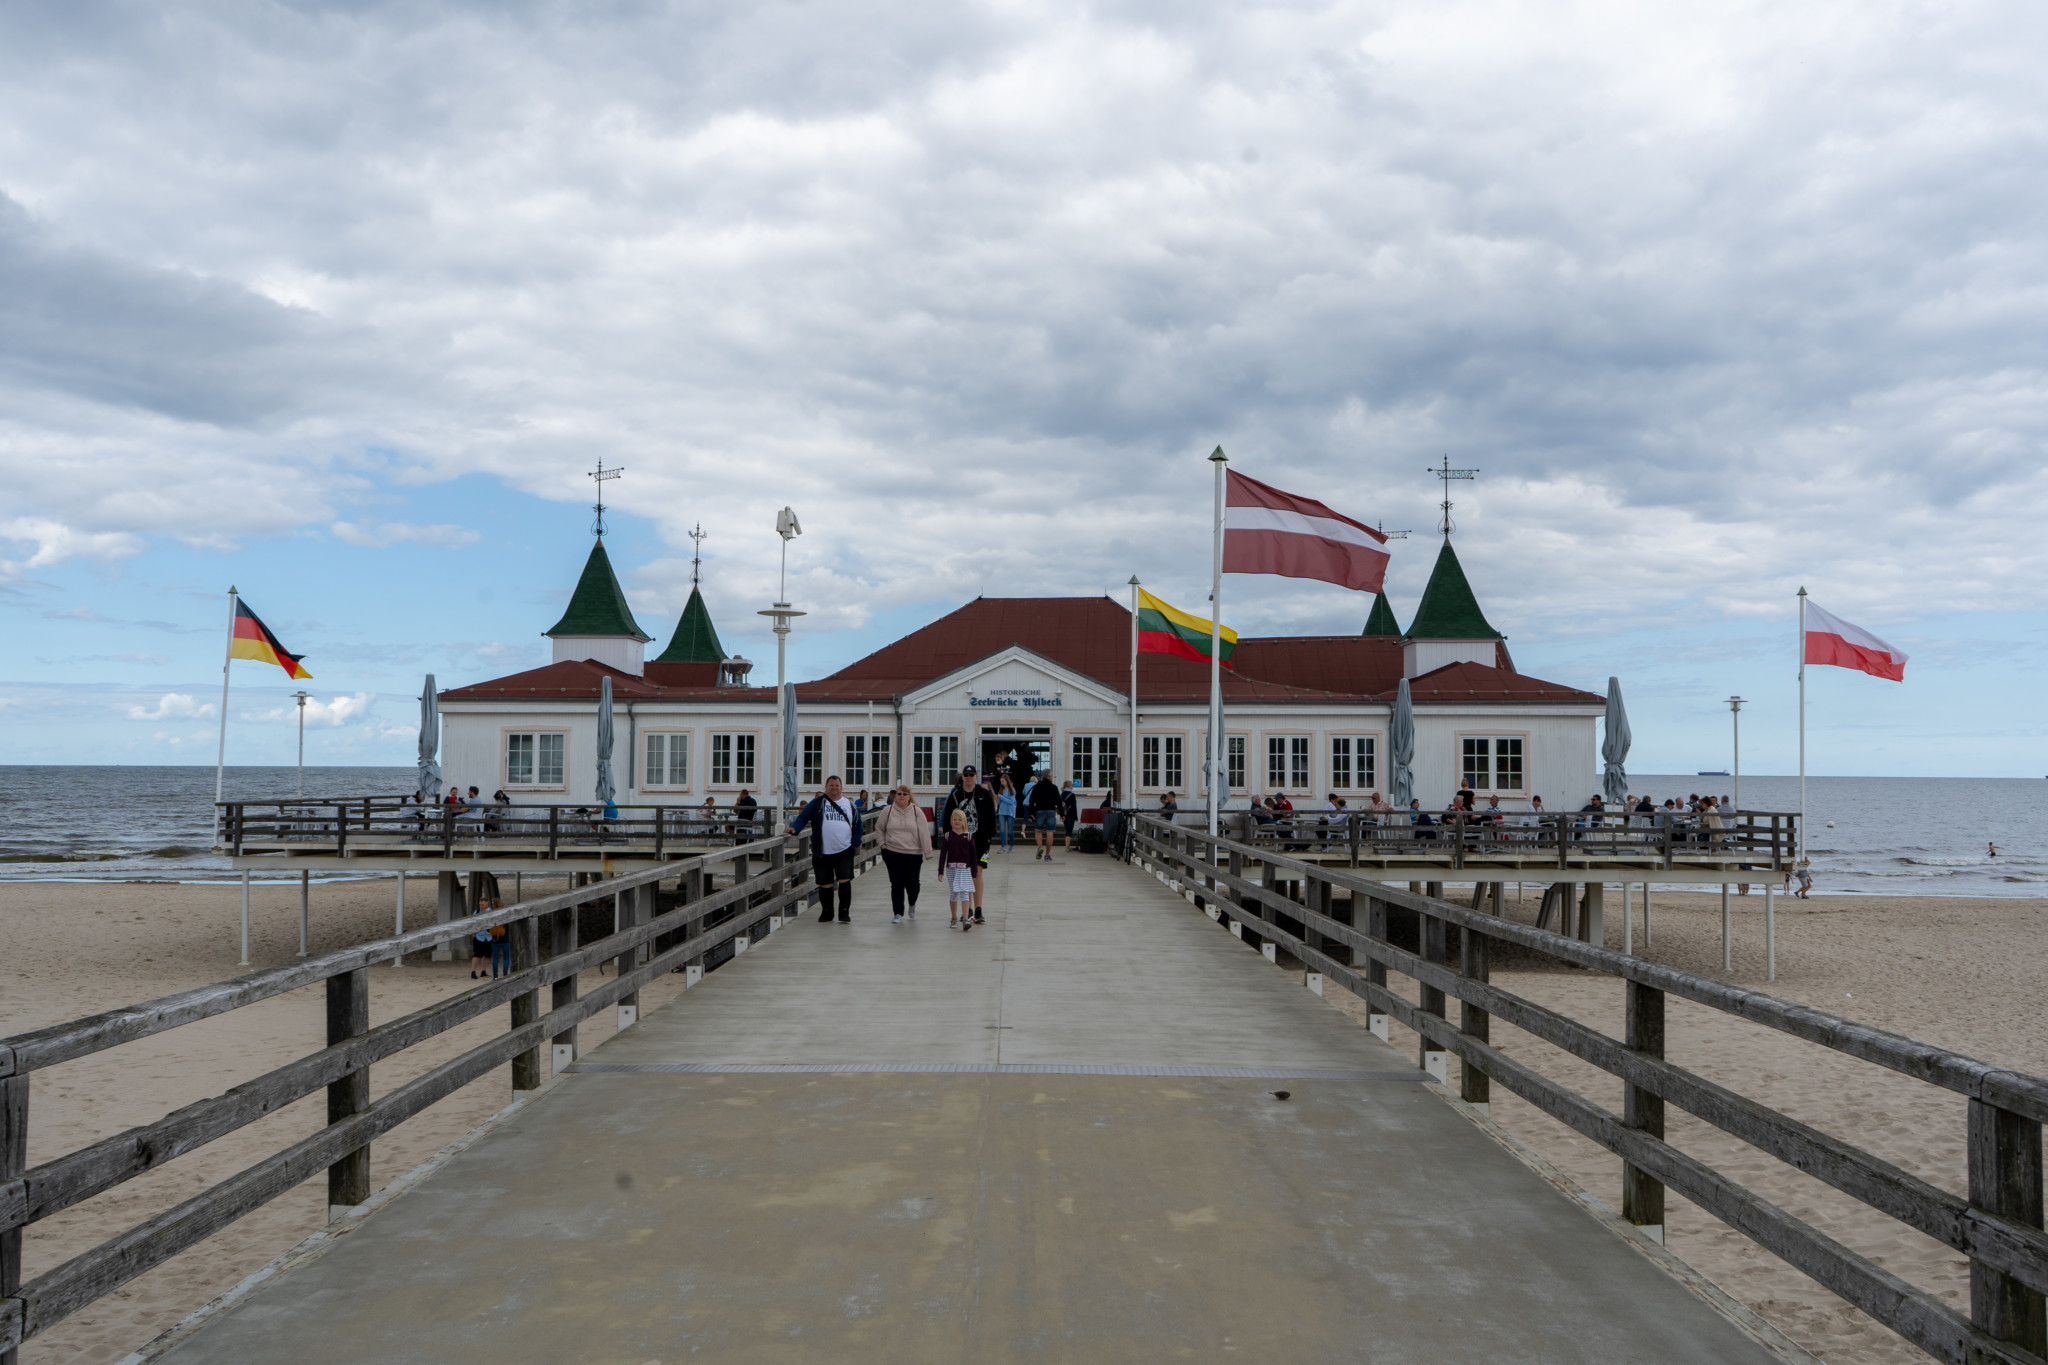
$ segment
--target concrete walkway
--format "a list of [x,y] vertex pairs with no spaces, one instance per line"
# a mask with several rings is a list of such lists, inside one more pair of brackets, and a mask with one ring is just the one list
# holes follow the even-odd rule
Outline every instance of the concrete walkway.
[[1028,850],[992,860],[986,928],[951,932],[934,886],[916,923],[893,928],[881,875],[861,880],[851,927],[802,920],[582,1060],[574,1073],[312,1262],[280,1276],[169,1353],[172,1362],[511,1361],[1141,1361],[1145,1360],[1762,1362],[1777,1359],[1509,1156],[1422,1085],[1415,1067],[1246,949],[1148,876],[1097,857],[1034,863]]

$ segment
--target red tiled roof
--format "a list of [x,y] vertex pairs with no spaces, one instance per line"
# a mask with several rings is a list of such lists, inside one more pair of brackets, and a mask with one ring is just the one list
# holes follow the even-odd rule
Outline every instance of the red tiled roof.
[[[823,679],[796,685],[800,701],[886,701],[1017,645],[1121,693],[1129,686],[1130,616],[1125,606],[1107,598],[980,598]],[[1226,700],[1280,702],[1391,701],[1401,676],[1402,650],[1398,640],[1373,637],[1243,637],[1223,678]],[[444,701],[595,699],[603,676],[611,676],[615,700],[774,701],[773,687],[666,686],[590,660],[557,664],[441,693]],[[1479,664],[1454,664],[1410,682],[1414,701],[1601,701],[1600,696]],[[1208,697],[1208,666],[1168,655],[1145,654],[1138,657],[1139,704],[1202,701]]]
[[498,700],[547,700],[561,698],[592,700],[599,697],[602,677],[610,676],[615,700],[668,700],[713,697],[723,700],[775,701],[775,688],[666,687],[593,660],[555,662],[540,668],[455,689],[446,689],[439,694],[441,701]]
[[[1415,704],[1500,701],[1539,702],[1605,703],[1603,696],[1472,662],[1449,664],[1409,681],[1411,699]],[[1373,699],[1385,702],[1396,700],[1398,678],[1393,686]]]

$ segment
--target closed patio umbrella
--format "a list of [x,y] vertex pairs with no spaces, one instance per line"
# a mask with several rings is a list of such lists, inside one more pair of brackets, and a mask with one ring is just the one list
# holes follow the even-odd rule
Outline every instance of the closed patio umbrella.
[[417,765],[418,789],[428,801],[438,800],[442,789],[442,774],[437,758],[439,731],[437,689],[434,675],[427,674],[421,704]]
[[1392,763],[1389,787],[1391,803],[1404,810],[1414,797],[1412,764],[1414,760],[1415,738],[1413,707],[1408,681],[1404,678],[1400,683],[1389,729],[1389,741]]
[[781,784],[779,796],[780,807],[784,811],[795,808],[799,794],[798,771],[800,737],[797,699],[794,682],[783,685],[781,701]]
[[1632,738],[1617,677],[1610,677],[1605,712],[1605,734],[1602,746],[1603,768],[1603,797],[1610,809],[1625,806],[1628,793],[1624,763],[1631,746]]
[[611,801],[615,793],[612,768],[614,736],[613,704],[611,678],[607,676],[602,679],[597,724],[596,767],[596,784],[594,798],[600,804]]

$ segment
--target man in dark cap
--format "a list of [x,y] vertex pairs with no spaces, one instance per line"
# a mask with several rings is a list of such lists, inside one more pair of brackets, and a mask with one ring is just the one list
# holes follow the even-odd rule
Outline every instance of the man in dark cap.
[[934,832],[950,829],[951,813],[958,808],[965,814],[969,832],[975,839],[977,858],[974,874],[975,889],[972,913],[975,923],[985,923],[982,911],[983,878],[987,865],[987,855],[997,824],[997,814],[994,800],[987,788],[979,784],[977,769],[971,765],[961,769],[955,786],[948,794],[935,815]]

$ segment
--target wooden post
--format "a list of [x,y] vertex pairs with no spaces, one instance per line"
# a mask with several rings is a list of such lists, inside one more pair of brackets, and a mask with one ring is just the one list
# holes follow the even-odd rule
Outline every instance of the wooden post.
[[[1661,1060],[1665,1050],[1665,993],[1632,981],[1626,983],[1625,1046],[1636,1053]],[[1661,1182],[1624,1161],[1622,1176],[1623,1216],[1661,1243],[1663,1236],[1665,1190]],[[1624,1083],[1623,1125],[1660,1139],[1664,1136],[1664,1100],[1645,1089]]]
[[[1727,882],[1721,885],[1721,921],[1723,944],[1724,974],[1729,973],[1732,969],[1730,900]],[[1648,885],[1645,884],[1645,912],[1647,920],[1648,908]]]
[[[1419,927],[1423,959],[1429,963],[1448,966],[1446,923],[1434,914],[1423,913],[1420,917]],[[1420,1037],[1420,1066],[1440,1082],[1445,1081],[1447,1074],[1446,1056],[1437,1043],[1426,1037]],[[1441,1018],[1445,1017],[1445,993],[1426,984],[1419,984],[1420,1011]]]
[[301,912],[300,919],[300,943],[298,956],[302,958],[308,956],[309,920],[309,898],[310,872],[302,869],[300,891]]
[[[1386,903],[1378,897],[1368,895],[1366,932],[1375,942],[1386,943],[1388,929]],[[1365,969],[1366,983],[1384,989],[1387,985],[1387,966],[1376,957],[1369,957]],[[1368,1002],[1368,1028],[1384,1042],[1388,1040],[1388,1015]]]
[[[1484,935],[1466,930],[1461,933],[1460,975],[1469,980],[1484,983],[1490,978],[1490,940]],[[1473,1066],[1461,1063],[1460,1096],[1467,1104],[1484,1105],[1490,1103],[1490,1078]],[[1490,1041],[1490,1014],[1468,1002],[1461,1002],[1460,1033],[1482,1043]]]
[[[695,903],[706,896],[709,874],[701,864],[685,874],[682,884],[681,897],[685,904]],[[700,952],[685,962],[686,987],[701,979],[705,956]],[[686,938],[695,938],[703,931],[703,917],[693,916],[685,920],[684,933]]]
[[654,812],[654,858],[657,863],[663,861],[663,855],[665,840],[665,808],[657,806]]
[[559,807],[551,805],[549,809],[548,826],[548,847],[547,856],[552,859],[558,856],[559,836]]
[[[0,1186],[19,1180],[27,1169],[30,1077],[27,1073],[0,1077]],[[0,1232],[0,1300],[12,1297],[19,1288],[22,1276],[24,1228],[14,1227]],[[12,1349],[0,1349],[0,1365],[16,1365],[17,1353]]]
[[244,869],[241,880],[240,943],[240,956],[237,966],[251,966],[250,951],[250,913],[251,873]]
[[[574,906],[550,913],[543,924],[539,953],[542,960],[574,952],[579,945],[579,913]],[[577,1057],[578,1029],[572,1024],[566,1031],[550,1037],[552,1070],[557,1074]],[[578,995],[578,980],[573,974],[553,982],[551,989],[550,1011],[559,1010],[574,1003]]]
[[[512,922],[506,926],[512,949],[512,970],[515,975],[538,965],[538,936],[535,916],[528,916]],[[537,1044],[512,1058],[512,1084],[515,1091],[537,1090],[542,1083],[541,1047]],[[515,1029],[531,1023],[540,1018],[540,995],[537,989],[513,997],[510,1006],[511,1025]]]
[[[1987,1212],[2036,1229],[2043,1227],[2042,1125],[1978,1099],[1968,1100],[1968,1179],[1970,1204]],[[2048,1315],[2044,1315],[2044,1297],[2027,1289],[2021,1282],[1973,1260],[1971,1267],[1971,1318],[1975,1325],[1991,1336],[2039,1355],[2048,1353]]]
[[[327,1041],[331,1047],[369,1031],[369,981],[366,969],[355,969],[326,979]],[[364,1204],[370,1197],[370,1147],[366,1145],[352,1150],[328,1167],[328,1202],[331,1219],[335,1210]],[[331,1082],[327,1088],[328,1124],[338,1123],[368,1109],[370,1102],[369,1067],[362,1067]]]
[[[615,932],[635,927],[643,921],[640,911],[640,887],[614,892]],[[636,1020],[638,1003],[637,992],[632,992],[619,998],[619,1026],[622,1030]],[[638,949],[629,946],[622,951],[615,960],[615,975],[622,977],[638,966]]]
[[[1234,845],[1229,853],[1228,870],[1232,876],[1241,880],[1244,873],[1244,860],[1241,848]],[[1219,898],[1219,910],[1225,905],[1234,906],[1242,905],[1242,898],[1233,888],[1224,892]]]

